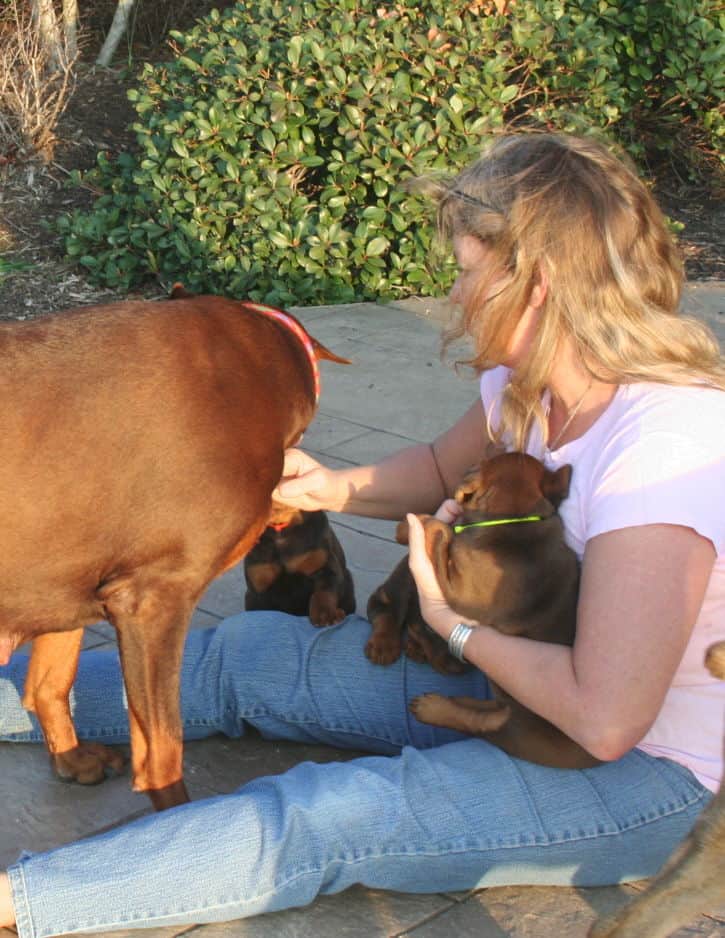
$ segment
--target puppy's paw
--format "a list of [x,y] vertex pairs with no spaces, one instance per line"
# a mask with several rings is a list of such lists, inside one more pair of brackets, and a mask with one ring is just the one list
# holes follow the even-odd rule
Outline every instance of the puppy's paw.
[[401,640],[397,636],[379,635],[372,634],[365,647],[365,654],[372,663],[383,666],[388,666],[395,662],[400,656],[402,651]]
[[432,724],[436,724],[438,720],[441,709],[445,706],[446,700],[442,695],[432,693],[428,693],[414,698],[409,702],[409,710],[420,722]]
[[312,624],[317,627],[326,627],[340,623],[345,617],[345,612],[337,605],[337,597],[331,593],[325,592],[323,593],[316,593],[311,597],[308,615]]
[[405,647],[405,655],[411,660],[421,664],[428,663],[428,658],[422,645],[412,631],[408,631]]

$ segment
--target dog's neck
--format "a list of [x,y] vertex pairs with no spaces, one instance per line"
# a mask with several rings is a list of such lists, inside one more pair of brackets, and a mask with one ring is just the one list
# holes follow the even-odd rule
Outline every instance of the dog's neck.
[[307,354],[312,369],[314,385],[315,405],[319,402],[320,392],[320,375],[318,361],[312,341],[303,328],[292,316],[279,309],[247,301],[245,306],[278,321],[289,329],[301,343]]

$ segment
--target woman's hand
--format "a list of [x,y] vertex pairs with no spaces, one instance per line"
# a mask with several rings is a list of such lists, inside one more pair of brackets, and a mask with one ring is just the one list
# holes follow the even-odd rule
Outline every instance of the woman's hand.
[[[453,628],[463,618],[449,607],[441,590],[432,564],[425,548],[425,535],[423,526],[416,515],[410,514],[406,516],[409,526],[409,567],[416,583],[423,619],[434,631],[447,641]],[[460,504],[449,498],[440,507],[434,516],[448,524],[454,523],[461,514]]]
[[273,493],[274,501],[286,506],[308,511],[327,510],[337,511],[341,510],[346,495],[338,481],[336,472],[323,466],[312,457],[297,449],[288,449],[285,454],[282,478]]

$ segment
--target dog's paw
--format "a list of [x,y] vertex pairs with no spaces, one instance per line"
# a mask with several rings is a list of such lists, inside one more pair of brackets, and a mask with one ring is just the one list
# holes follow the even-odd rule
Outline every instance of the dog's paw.
[[427,723],[435,723],[438,714],[446,699],[442,695],[430,693],[414,697],[409,704],[409,710],[420,722]]
[[63,753],[56,753],[51,755],[51,760],[55,773],[62,781],[73,782],[85,785],[91,785],[101,783],[108,774],[121,774],[126,760],[122,753],[101,744],[91,743],[81,743],[76,747]]
[[325,627],[338,624],[345,618],[346,614],[337,604],[337,598],[328,593],[316,593],[311,597],[308,615],[312,624],[317,627]]
[[399,638],[386,636],[373,635],[366,644],[365,649],[365,655],[372,663],[383,666],[387,666],[393,663],[400,657],[402,650],[402,646]]
[[428,663],[428,659],[422,645],[415,636],[412,631],[409,631],[406,639],[405,648],[406,657],[415,662],[423,664]]

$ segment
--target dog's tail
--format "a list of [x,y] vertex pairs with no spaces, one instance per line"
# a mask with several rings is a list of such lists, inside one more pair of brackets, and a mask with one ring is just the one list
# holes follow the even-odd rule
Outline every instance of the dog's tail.
[[351,360],[347,358],[339,356],[328,349],[322,344],[322,343],[310,336],[315,356],[317,360],[327,360],[341,364],[352,364]]

